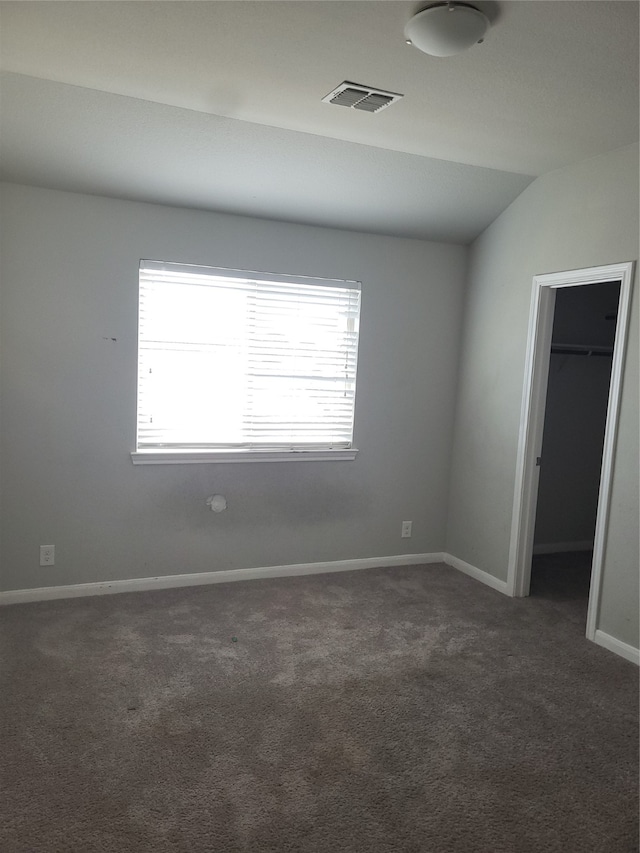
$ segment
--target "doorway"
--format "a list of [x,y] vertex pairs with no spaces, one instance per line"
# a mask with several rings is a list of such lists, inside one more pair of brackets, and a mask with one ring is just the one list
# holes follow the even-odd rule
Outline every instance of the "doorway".
[[620,281],[559,288],[556,292],[549,370],[548,374],[538,491],[535,516],[530,594],[556,600],[566,615],[582,627],[586,622],[604,438],[619,299]]
[[[534,277],[530,317],[516,475],[516,483],[507,587],[510,595],[525,596],[530,592],[534,538],[540,546],[572,548],[592,546],[586,626],[586,636],[593,641],[596,632],[609,507],[613,461],[629,311],[633,264],[625,263]],[[545,453],[558,456],[558,436],[551,440],[548,429],[545,452],[543,446],[546,419],[548,428],[559,412],[547,412],[547,394],[555,395],[571,386],[570,395],[576,391],[565,375],[557,382],[562,357],[565,365],[572,360],[575,375],[586,373],[586,360],[590,358],[601,362],[600,374],[607,374],[608,381],[600,396],[606,396],[600,459],[591,463],[590,470],[578,473],[597,485],[591,503],[584,502],[562,530],[552,504],[539,514],[539,496],[542,501],[553,483],[553,472],[549,470],[541,478],[541,469],[545,464]],[[610,300],[617,302],[617,308],[603,313],[617,315],[609,331],[611,339],[607,340],[606,331],[601,329],[600,342],[577,339],[588,331],[571,310],[577,300],[603,305]],[[585,534],[588,518],[592,521],[593,536]],[[561,539],[570,535],[586,535],[585,539]],[[543,534],[552,538],[550,542],[539,541]],[[591,347],[578,356],[578,347]],[[576,433],[575,441],[578,445],[582,436]],[[568,440],[566,435],[560,438],[560,445]],[[579,358],[584,367],[576,367]]]

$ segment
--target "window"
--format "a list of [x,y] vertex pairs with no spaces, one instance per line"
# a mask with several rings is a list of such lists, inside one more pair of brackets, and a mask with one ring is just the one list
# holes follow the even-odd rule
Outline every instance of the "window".
[[288,459],[354,458],[353,433],[360,299],[360,284],[355,282],[275,275],[143,260],[139,266],[139,304],[137,451],[131,455],[135,463]]

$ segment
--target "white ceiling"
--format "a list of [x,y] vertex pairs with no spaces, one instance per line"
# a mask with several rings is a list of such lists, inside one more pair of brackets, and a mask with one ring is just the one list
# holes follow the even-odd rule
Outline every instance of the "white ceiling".
[[[457,57],[431,58],[404,43],[403,27],[421,4],[356,0],[229,0],[225,2],[1,2],[0,9],[2,156],[0,173],[4,179],[80,191],[377,232],[468,242],[489,224],[537,175],[638,140],[638,0],[508,0],[476,3],[494,22],[483,44]],[[404,98],[376,116],[323,103],[320,99],[344,79],[404,94]]]

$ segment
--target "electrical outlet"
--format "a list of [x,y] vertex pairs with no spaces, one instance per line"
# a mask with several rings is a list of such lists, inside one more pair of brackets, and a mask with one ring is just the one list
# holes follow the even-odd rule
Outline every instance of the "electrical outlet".
[[412,521],[403,521],[401,531],[401,538],[410,538],[412,534]]
[[40,545],[40,566],[51,566],[55,564],[55,545]]

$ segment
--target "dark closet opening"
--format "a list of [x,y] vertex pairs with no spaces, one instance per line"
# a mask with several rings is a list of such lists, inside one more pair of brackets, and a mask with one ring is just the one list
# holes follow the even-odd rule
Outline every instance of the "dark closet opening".
[[620,281],[597,284],[558,288],[556,295],[535,525],[530,594],[551,598],[564,603],[564,613],[584,627],[588,603],[604,439],[620,290]]

